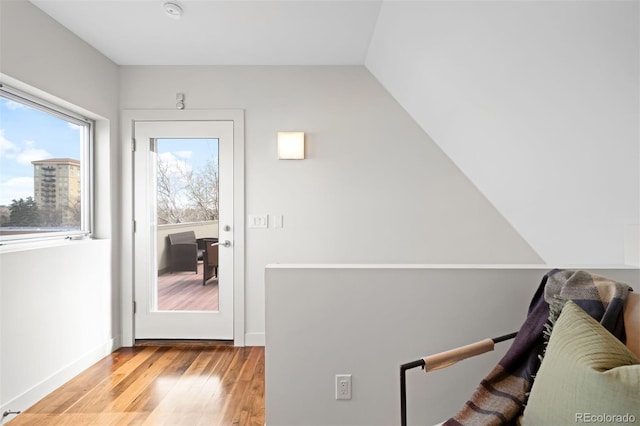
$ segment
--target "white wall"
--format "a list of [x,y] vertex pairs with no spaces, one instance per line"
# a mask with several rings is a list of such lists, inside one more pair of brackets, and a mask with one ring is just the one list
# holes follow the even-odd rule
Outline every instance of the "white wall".
[[114,345],[111,322],[112,314],[110,268],[109,258],[111,246],[108,240],[68,242],[46,248],[28,249],[0,254],[0,399],[0,413],[8,409],[24,410],[80,372],[111,352]]
[[639,3],[635,1],[555,1],[519,2],[495,1],[399,1],[383,2],[365,65],[547,263],[620,264],[624,262],[624,227],[640,223],[639,108]]
[[629,225],[626,227],[625,238],[625,264],[628,265],[640,266],[640,225]]
[[118,71],[114,64],[28,2],[20,1],[0,1],[0,80],[4,83],[62,105],[96,120],[95,203],[95,235],[99,240],[76,242],[37,248],[1,248],[0,257],[0,412],[5,409],[24,410],[54,388],[111,351],[113,345],[118,346],[119,322],[118,287],[112,284],[112,277],[117,276],[118,212],[117,192],[110,189],[117,186],[118,171],[117,164]]
[[[487,265],[483,266],[385,265],[273,265],[266,269],[266,424],[270,426],[391,425],[400,423],[399,365],[435,353],[518,330],[525,318],[529,304],[543,276],[551,267],[547,266]],[[430,425],[444,421],[461,407],[484,377],[502,356],[511,343],[496,344],[496,351],[426,375],[420,368],[407,372],[408,424]],[[595,273],[627,283],[639,290],[640,271],[636,269],[593,269]],[[335,374],[352,374],[352,400],[335,401]]]
[[[121,74],[121,108],[126,109],[174,109],[176,92],[185,93],[187,109],[245,109],[246,214],[284,215],[284,229],[248,229],[246,233],[246,320],[247,344],[264,343],[264,266],[269,263],[326,262],[337,263],[387,263],[462,262],[489,263],[540,262],[539,258],[402,109],[363,67],[123,67]],[[277,161],[275,134],[283,130],[306,131],[307,159],[303,161]]]

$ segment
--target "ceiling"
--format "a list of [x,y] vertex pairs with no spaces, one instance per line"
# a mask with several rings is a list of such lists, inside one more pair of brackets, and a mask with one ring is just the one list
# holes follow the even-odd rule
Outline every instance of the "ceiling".
[[165,13],[163,5],[167,0],[31,0],[33,4],[119,65],[360,65],[364,63],[381,5],[381,0],[169,0],[183,7],[182,19],[173,19]]

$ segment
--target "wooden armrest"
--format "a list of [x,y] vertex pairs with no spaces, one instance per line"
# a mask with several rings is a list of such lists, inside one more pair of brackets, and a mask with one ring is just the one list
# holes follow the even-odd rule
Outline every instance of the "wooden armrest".
[[494,344],[512,339],[517,335],[517,331],[506,335],[484,340],[468,345],[422,358],[418,360],[407,363],[400,366],[401,409],[401,425],[406,426],[406,371],[414,368],[421,367],[427,372],[446,367],[456,363],[461,360],[494,350]]
[[491,339],[485,339],[475,343],[456,348],[436,354],[428,356],[423,358],[424,362],[424,368],[425,372],[433,371],[438,369],[445,368],[462,360],[494,350],[494,341]]

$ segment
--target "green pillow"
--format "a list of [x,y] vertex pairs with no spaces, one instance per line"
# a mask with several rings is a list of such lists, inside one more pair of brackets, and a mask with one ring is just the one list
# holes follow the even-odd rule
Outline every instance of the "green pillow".
[[582,423],[609,424],[616,424],[640,422],[640,362],[629,349],[573,302],[569,301],[564,307],[552,331],[545,356],[536,376],[521,422],[524,425],[574,425]]

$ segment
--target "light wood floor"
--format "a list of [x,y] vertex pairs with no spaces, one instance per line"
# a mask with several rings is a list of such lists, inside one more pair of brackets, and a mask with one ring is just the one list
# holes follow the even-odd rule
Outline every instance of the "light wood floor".
[[214,277],[208,280],[206,285],[202,285],[203,276],[202,273],[203,264],[199,261],[198,268],[198,273],[190,272],[184,272],[166,273],[158,276],[158,310],[186,310],[209,311],[217,311],[219,298],[218,291],[218,279]]
[[11,426],[30,425],[54,426],[61,425],[81,426],[106,425],[122,426],[127,425],[169,425],[173,426],[218,425],[264,425],[264,347],[236,348],[230,345],[212,346],[183,344],[179,346],[149,346],[120,349],[82,373],[7,424]]

